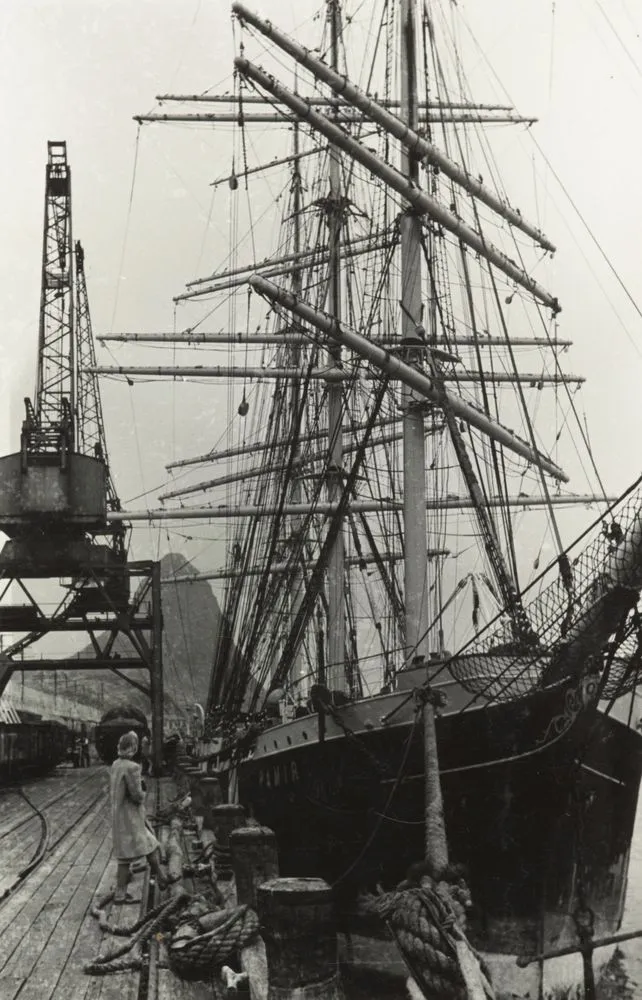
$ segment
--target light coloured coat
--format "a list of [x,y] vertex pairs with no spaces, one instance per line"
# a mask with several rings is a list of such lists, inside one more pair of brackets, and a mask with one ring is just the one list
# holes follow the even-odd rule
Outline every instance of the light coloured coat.
[[148,855],[160,844],[146,825],[144,801],[145,795],[142,787],[141,766],[132,760],[118,757],[111,766],[110,787],[112,813],[113,853],[118,860],[129,860]]

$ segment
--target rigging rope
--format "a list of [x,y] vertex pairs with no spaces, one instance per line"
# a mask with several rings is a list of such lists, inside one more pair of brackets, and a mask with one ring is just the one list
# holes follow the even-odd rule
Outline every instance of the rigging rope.
[[356,452],[353,464],[342,491],[336,511],[332,514],[318,560],[315,566],[304,597],[291,629],[280,661],[271,684],[272,689],[282,686],[290,669],[292,659],[303,637],[303,633],[313,612],[316,600],[321,588],[329,554],[343,523],[371,433],[383,403],[388,383],[387,378],[379,386],[363,437]]

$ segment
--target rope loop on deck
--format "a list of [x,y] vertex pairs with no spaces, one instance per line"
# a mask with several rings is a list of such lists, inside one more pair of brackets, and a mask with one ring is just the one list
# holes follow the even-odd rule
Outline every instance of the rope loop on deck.
[[170,967],[175,974],[184,979],[195,980],[210,977],[213,971],[223,965],[233,954],[241,949],[255,937],[259,930],[259,921],[256,913],[245,905],[219,911],[221,921],[206,932],[189,938],[180,936],[180,929],[170,944],[168,954]]
[[[129,940],[119,947],[102,956],[98,956],[84,966],[83,971],[88,975],[101,975],[141,968],[142,959],[139,953],[142,945],[164,926],[168,926],[176,919],[176,915],[192,901],[189,893],[182,891],[168,901],[158,905],[143,917],[128,927],[115,927],[109,924],[104,917],[103,909],[113,898],[113,893],[108,894],[100,899],[96,905],[92,907],[91,914],[99,920],[101,928],[115,935],[127,936]],[[135,955],[128,954],[136,949]]]
[[494,993],[485,969],[477,954],[469,943],[463,931],[466,889],[460,884],[451,885],[444,881],[438,882],[424,876],[420,885],[401,887],[393,892],[380,896],[374,904],[374,909],[387,924],[412,976],[428,1000],[471,1000],[479,998],[494,1000]]

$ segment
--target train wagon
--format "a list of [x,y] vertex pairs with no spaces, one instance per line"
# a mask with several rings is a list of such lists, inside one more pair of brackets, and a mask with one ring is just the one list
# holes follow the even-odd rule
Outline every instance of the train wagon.
[[0,723],[0,783],[30,775],[42,774],[53,769],[65,759],[70,737],[70,731],[65,725],[57,721],[37,720],[32,718],[28,721]]

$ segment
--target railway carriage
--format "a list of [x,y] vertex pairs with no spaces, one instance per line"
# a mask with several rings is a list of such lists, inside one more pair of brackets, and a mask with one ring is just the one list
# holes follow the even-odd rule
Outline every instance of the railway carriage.
[[21,722],[0,722],[0,781],[5,781],[27,774],[40,774],[53,769],[65,759],[71,731],[63,724],[56,721],[44,721],[33,717]]

